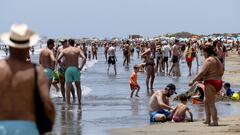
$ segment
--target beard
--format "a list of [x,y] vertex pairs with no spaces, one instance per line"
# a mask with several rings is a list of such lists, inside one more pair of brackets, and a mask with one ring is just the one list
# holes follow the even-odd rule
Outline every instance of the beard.
[[168,97],[169,97],[173,94],[170,94],[169,92],[165,95]]

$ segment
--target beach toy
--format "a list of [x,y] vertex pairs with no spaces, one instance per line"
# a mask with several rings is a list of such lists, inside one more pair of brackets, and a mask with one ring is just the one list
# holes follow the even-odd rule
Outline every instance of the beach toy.
[[197,99],[193,98],[192,99],[192,104],[203,104],[203,102]]
[[231,99],[235,101],[240,100],[240,98],[239,94],[235,92],[232,96]]
[[60,79],[59,78],[59,74],[58,70],[54,70],[53,74],[53,78],[56,80]]

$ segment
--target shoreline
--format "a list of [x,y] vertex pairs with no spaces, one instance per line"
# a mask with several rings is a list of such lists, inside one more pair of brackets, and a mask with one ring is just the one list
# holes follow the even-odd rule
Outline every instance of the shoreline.
[[[223,117],[219,119],[219,126],[214,127],[210,127],[202,123],[204,121],[200,120],[199,120],[192,122],[175,123],[171,122],[162,123],[150,124],[148,126],[129,128],[122,128],[108,130],[111,135],[120,135],[124,134],[135,135],[159,135],[157,134],[166,135],[171,135],[175,134],[186,135],[218,135],[239,135],[240,133],[240,115],[236,115],[234,116],[229,116]],[[240,73],[240,57],[239,55],[235,53],[229,52],[229,56],[226,57],[225,62],[225,71],[223,77],[223,81],[230,82],[233,87],[237,87],[240,86],[240,77],[239,79]]]
[[111,135],[120,135],[124,134],[133,135],[160,135],[158,134],[165,135],[176,135],[174,134],[181,135],[230,135],[239,135],[240,131],[240,125],[239,123],[240,119],[240,115],[236,116],[231,116],[220,118],[219,122],[219,126],[208,126],[202,123],[203,121],[188,122],[178,123],[168,122],[161,124],[162,123],[158,123],[151,125],[143,127],[131,128],[125,128],[113,129],[109,131]]

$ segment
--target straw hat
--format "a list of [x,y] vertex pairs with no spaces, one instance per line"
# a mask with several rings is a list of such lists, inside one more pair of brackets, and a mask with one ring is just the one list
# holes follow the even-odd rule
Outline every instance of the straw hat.
[[29,27],[25,24],[13,24],[9,33],[5,33],[1,35],[0,36],[0,40],[1,40],[7,45],[11,47],[20,49],[29,48],[33,46],[38,42],[39,38],[38,34],[35,33],[31,30],[27,28]]

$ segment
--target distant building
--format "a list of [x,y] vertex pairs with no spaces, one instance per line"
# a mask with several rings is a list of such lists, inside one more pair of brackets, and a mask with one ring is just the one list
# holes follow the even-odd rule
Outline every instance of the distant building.
[[143,38],[143,36],[139,35],[129,35],[129,40],[138,40]]

